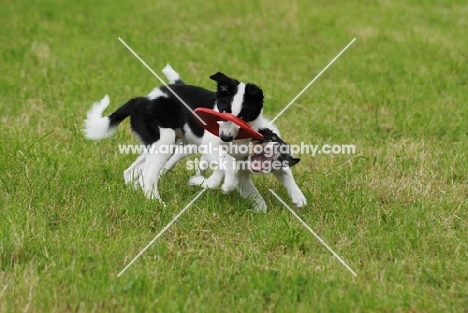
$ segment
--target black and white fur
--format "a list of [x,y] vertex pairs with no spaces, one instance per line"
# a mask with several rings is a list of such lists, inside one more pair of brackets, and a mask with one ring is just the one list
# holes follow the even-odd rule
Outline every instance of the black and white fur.
[[[192,114],[177,97],[172,94],[168,87],[162,86],[155,89],[145,97],[139,97],[131,99],[112,114],[102,117],[103,112],[109,104],[109,96],[104,97],[100,102],[95,103],[92,109],[88,112],[84,132],[88,139],[97,140],[105,138],[114,134],[119,124],[126,118],[130,116],[131,127],[133,131],[145,145],[157,148],[164,145],[172,145],[179,143],[200,145],[211,142],[214,147],[222,143],[221,139],[227,142],[232,141],[238,133],[238,126],[228,122],[220,123],[220,138],[206,132],[197,122]],[[169,87],[193,109],[201,107],[232,113],[245,121],[255,129],[259,129],[265,122],[262,115],[263,101],[263,92],[258,86],[248,83],[242,83],[219,72],[209,77],[217,82],[217,93],[213,92],[200,87],[184,84],[177,73],[168,65],[163,71],[169,79],[170,83]],[[160,199],[158,188],[158,183],[160,176],[189,154],[177,153],[173,155],[157,153],[159,154],[142,154],[136,160],[124,173],[125,182],[129,183],[133,181],[136,187],[140,186],[148,197],[152,199]],[[254,197],[256,210],[266,211],[266,205],[251,181],[250,174],[236,171],[225,171],[218,169],[207,179],[201,176],[195,176],[190,180],[190,185],[201,185],[206,188],[215,188],[220,186],[224,178],[223,192],[228,192],[237,188],[242,197]],[[283,173],[275,174],[285,185],[295,204],[300,207],[306,204],[306,200],[296,185],[289,168]],[[224,153],[221,157],[231,163],[235,162],[234,157]],[[219,155],[202,155],[205,160],[217,160]]]

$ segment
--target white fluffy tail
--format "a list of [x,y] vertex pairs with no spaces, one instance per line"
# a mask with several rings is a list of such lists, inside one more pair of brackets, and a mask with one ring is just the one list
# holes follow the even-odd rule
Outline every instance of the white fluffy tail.
[[180,75],[173,69],[169,63],[168,63],[162,71],[165,75],[169,81],[170,84],[174,84],[181,81]]
[[87,115],[87,119],[85,121],[85,127],[83,131],[86,138],[93,140],[97,140],[109,137],[113,135],[116,131],[117,127],[110,127],[110,120],[108,116],[102,118],[102,114],[109,104],[110,100],[107,94],[103,99],[98,102],[95,102],[92,108],[88,111]]

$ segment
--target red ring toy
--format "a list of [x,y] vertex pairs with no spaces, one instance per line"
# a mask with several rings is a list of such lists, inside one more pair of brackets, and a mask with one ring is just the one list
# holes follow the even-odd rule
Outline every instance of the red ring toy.
[[253,138],[261,140],[265,140],[264,139],[263,135],[258,132],[253,128],[249,126],[246,122],[234,115],[230,113],[221,113],[210,109],[204,108],[198,108],[193,111],[207,124],[205,126],[199,119],[195,117],[198,123],[205,129],[214,135],[219,137],[219,121],[229,121],[234,123],[240,127],[239,133],[234,140]]

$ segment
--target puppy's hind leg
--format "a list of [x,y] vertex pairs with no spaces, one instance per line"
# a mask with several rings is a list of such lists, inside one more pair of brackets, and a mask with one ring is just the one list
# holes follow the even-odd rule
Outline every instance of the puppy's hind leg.
[[137,188],[139,179],[143,170],[146,157],[146,154],[143,152],[135,161],[131,166],[124,171],[124,178],[125,184],[128,184],[132,182],[135,184],[135,188]]
[[247,170],[239,170],[238,172],[239,184],[237,189],[241,197],[251,199],[253,200],[254,210],[261,212],[266,213],[267,209],[267,205],[254,185],[251,178],[251,173]]
[[160,139],[152,144],[152,149],[153,153],[147,153],[142,175],[140,178],[140,182],[143,186],[142,187],[145,194],[149,199],[157,199],[161,200],[158,189],[158,183],[160,176],[161,169],[171,156],[171,153],[160,153],[157,151],[162,151],[161,147],[165,145],[173,145],[175,141],[175,132],[173,129],[165,128],[160,128]]

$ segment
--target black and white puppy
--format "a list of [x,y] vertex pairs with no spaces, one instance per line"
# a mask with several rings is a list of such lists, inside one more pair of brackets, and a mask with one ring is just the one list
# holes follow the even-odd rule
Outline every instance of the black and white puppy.
[[[200,145],[204,143],[211,142],[215,146],[220,142],[219,138],[204,130],[198,123],[192,113],[180,100],[181,99],[193,110],[200,107],[207,108],[234,114],[255,128],[259,128],[257,124],[262,120],[263,92],[258,86],[250,83],[242,83],[219,72],[209,77],[218,83],[216,93],[198,86],[184,84],[177,73],[168,65],[163,71],[171,80],[170,88],[163,86],[156,88],[146,96],[131,99],[110,115],[102,117],[103,113],[110,101],[107,95],[100,101],[96,102],[87,115],[84,132],[87,139],[98,140],[112,136],[116,131],[119,124],[126,118],[130,117],[131,128],[144,145],[151,146],[152,151],[162,151],[161,147],[174,145],[181,142],[188,144]],[[143,153],[124,173],[125,183],[136,182],[142,188],[148,198],[153,199],[160,199],[158,188],[158,182],[161,174],[168,170],[178,162],[190,154],[182,153]],[[207,182],[208,188],[219,187],[224,177],[224,171],[215,171]],[[234,136],[220,132],[222,139],[226,141],[233,140]],[[223,158],[230,159],[229,154]]]
[[301,160],[290,155],[289,145],[273,130],[269,128],[262,128],[257,131],[265,138],[261,140],[256,139],[252,141],[252,146],[249,157],[246,159],[249,161],[250,169],[253,173],[262,173],[260,172],[268,173],[273,170],[277,167],[291,167],[297,164]]
[[[236,189],[243,198],[252,198],[255,210],[266,212],[267,207],[264,200],[252,182],[251,173],[273,173],[276,177],[286,188],[294,204],[300,208],[307,204],[306,199],[294,180],[290,167],[298,163],[300,159],[293,158],[289,151],[289,145],[281,139],[279,130],[260,114],[251,125],[263,135],[264,140],[253,140],[249,139],[235,140],[240,128],[236,124],[229,122],[219,122],[219,132],[222,143],[218,142],[218,147],[210,152],[203,154],[201,160],[213,161],[217,160],[219,165],[213,172],[209,178],[205,178],[201,172],[197,170],[197,175],[190,178],[189,184],[195,186],[201,186],[205,188],[216,188],[220,186],[220,179],[224,178],[224,182],[221,188],[224,194]],[[172,84],[176,77],[180,82],[180,75],[171,68],[166,67],[163,71]],[[236,106],[226,107],[217,105],[221,111],[236,114],[241,111]],[[166,168],[170,169],[176,162],[187,155],[177,156],[177,152],[166,164]],[[248,153],[252,154],[241,153],[240,146],[251,146]],[[237,81],[226,81],[226,85],[233,84],[230,88],[236,88]],[[217,151],[229,151],[217,159]],[[210,133],[207,140],[213,140]],[[261,97],[263,103],[263,91]],[[256,149],[259,145],[261,149]]]
[[[254,199],[255,210],[266,211],[266,204],[253,184],[248,170],[237,170],[235,164],[236,160],[243,159],[245,155],[230,155],[217,148],[221,143],[235,141],[230,144],[248,144],[249,140],[234,140],[238,131],[238,126],[229,122],[220,123],[219,138],[204,130],[197,122],[192,114],[178,98],[179,96],[192,110],[199,107],[203,107],[236,115],[257,130],[269,122],[262,117],[263,99],[263,92],[257,85],[242,83],[219,72],[209,77],[217,82],[217,92],[215,93],[200,87],[184,84],[177,73],[169,65],[163,70],[170,82],[169,87],[176,93],[177,97],[165,86],[156,88],[147,96],[132,99],[109,116],[102,117],[103,112],[109,104],[109,97],[105,97],[88,112],[84,131],[87,138],[97,140],[108,137],[114,134],[120,122],[130,116],[132,130],[146,146],[151,146],[153,151],[165,145],[184,144],[201,145],[211,143],[214,153],[203,154],[202,159],[219,163],[222,158],[230,165],[227,170],[220,168],[215,169],[210,177],[206,179],[200,175],[190,178],[190,185],[200,185],[206,188],[218,188],[224,180],[222,189],[225,193],[237,189],[242,197]],[[143,153],[124,173],[125,183],[134,182],[136,187],[141,187],[147,196],[152,199],[159,199],[158,184],[160,176],[169,170],[182,159],[192,154],[187,150],[176,150],[169,153]],[[306,200],[296,184],[289,167],[272,173],[285,185],[295,205],[301,207],[306,204]],[[291,166],[296,163],[292,161]]]
[[[267,206],[264,200],[252,181],[251,175],[259,173],[272,173],[284,185],[296,207],[301,208],[307,204],[306,199],[296,183],[290,168],[301,160],[293,157],[289,151],[289,145],[280,138],[279,131],[274,125],[270,125],[266,118],[259,124],[263,126],[257,130],[264,136],[264,140],[235,140],[231,142],[224,142],[219,145],[227,148],[224,150],[229,152],[228,156],[233,158],[227,159],[223,166],[216,169],[207,180],[200,171],[196,176],[191,177],[190,184],[196,186],[200,185],[205,188],[214,188],[209,184],[221,169],[225,172],[225,180],[221,189],[224,194],[236,189],[242,197],[253,199],[254,210],[266,212]],[[248,153],[241,153],[240,145],[249,146]],[[233,125],[226,126],[221,124],[219,129],[226,128],[231,128]],[[208,154],[203,154],[202,159],[210,159]]]

